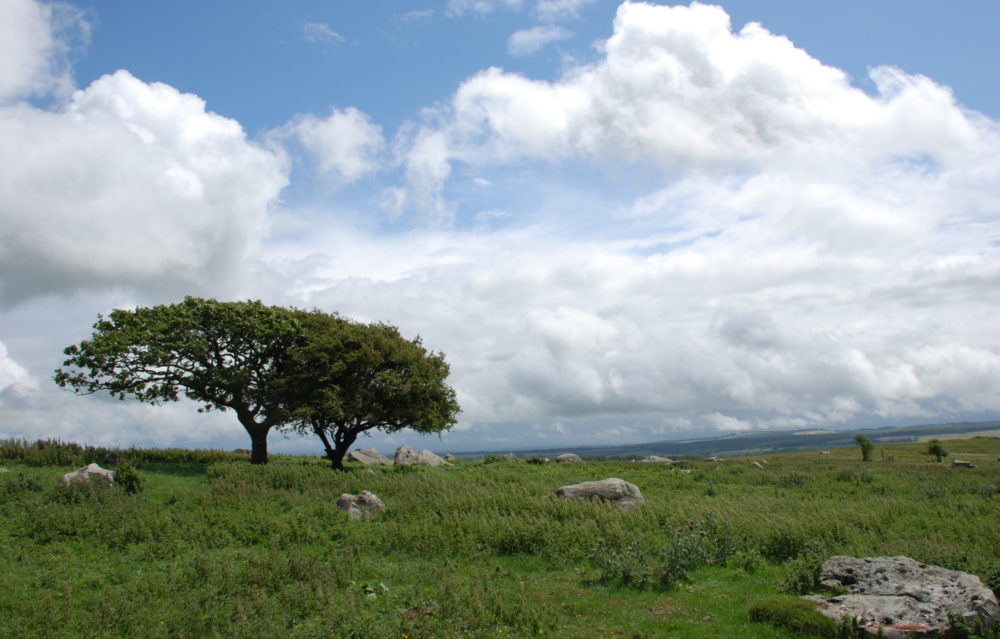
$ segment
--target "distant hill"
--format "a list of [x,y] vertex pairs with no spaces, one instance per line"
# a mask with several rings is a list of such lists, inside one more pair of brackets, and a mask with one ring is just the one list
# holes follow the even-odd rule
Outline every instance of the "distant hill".
[[[512,451],[520,457],[553,457],[570,451],[584,457],[600,458],[645,457],[651,455],[680,458],[713,456],[730,457],[846,447],[855,445],[853,439],[859,432],[876,444],[914,442],[931,437],[952,438],[957,435],[998,431],[994,434],[1000,437],[1000,421],[970,422],[847,430],[754,431],[712,438],[688,440],[670,440],[615,446],[566,446],[554,448],[522,449]],[[476,459],[499,451],[455,453],[459,459]]]

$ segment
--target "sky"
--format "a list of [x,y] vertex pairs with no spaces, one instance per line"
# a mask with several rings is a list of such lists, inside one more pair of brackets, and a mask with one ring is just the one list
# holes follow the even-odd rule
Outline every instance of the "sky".
[[[76,396],[51,382],[65,347],[87,338],[97,317],[113,309],[174,303],[188,295],[320,309],[363,321],[385,321],[446,355],[462,412],[454,429],[439,436],[376,434],[357,443],[389,452],[401,444],[444,451],[563,447],[715,436],[757,429],[837,429],[989,419],[1000,417],[1000,44],[994,36],[1000,4],[983,0],[945,5],[923,1],[652,3],[597,0],[455,0],[353,3],[319,1],[151,2],[0,0],[0,437],[53,438],[109,446],[246,448],[249,439],[231,413],[200,414],[190,401],[155,407],[100,395]],[[271,451],[320,453],[319,441],[273,433]]]

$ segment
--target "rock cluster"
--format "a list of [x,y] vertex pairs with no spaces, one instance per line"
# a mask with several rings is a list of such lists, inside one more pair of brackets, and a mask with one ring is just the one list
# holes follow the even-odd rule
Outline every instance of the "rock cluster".
[[348,460],[368,465],[385,465],[408,466],[416,465],[435,466],[441,466],[449,464],[444,459],[428,450],[422,450],[416,453],[409,447],[405,445],[398,447],[392,460],[380,454],[375,448],[367,449],[356,449],[348,454]]
[[644,502],[644,498],[637,486],[618,478],[609,478],[604,480],[583,482],[578,484],[563,486],[555,491],[556,496],[567,499],[598,499],[612,503],[626,510],[632,510],[638,505]]
[[957,616],[970,625],[977,622],[987,626],[994,624],[1000,611],[996,597],[976,576],[916,562],[908,557],[879,557],[859,558],[835,556],[823,563],[821,580],[824,586],[846,588],[850,594],[828,597],[813,595],[803,597],[815,603],[821,613],[839,622],[845,617],[853,618],[868,632],[874,635],[880,632],[888,639],[942,633],[950,628],[949,614]]
[[381,500],[374,494],[368,491],[364,490],[357,495],[347,494],[342,494],[337,500],[336,505],[342,510],[348,513],[351,518],[358,519],[364,517],[372,517],[381,514],[385,512],[385,506]]

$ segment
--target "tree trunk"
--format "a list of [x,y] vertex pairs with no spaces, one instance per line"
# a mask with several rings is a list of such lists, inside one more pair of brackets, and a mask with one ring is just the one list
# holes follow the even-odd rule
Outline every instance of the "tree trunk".
[[251,451],[250,464],[268,464],[267,436],[273,424],[266,421],[262,423],[256,421],[255,416],[247,407],[239,405],[233,407],[241,424],[250,436],[251,440]]
[[250,464],[268,464],[267,434],[269,429],[258,427],[249,433],[251,438],[251,451]]

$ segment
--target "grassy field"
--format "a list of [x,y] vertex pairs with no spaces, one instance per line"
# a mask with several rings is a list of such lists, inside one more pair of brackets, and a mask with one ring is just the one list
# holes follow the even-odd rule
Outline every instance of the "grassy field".
[[[831,554],[900,555],[980,575],[994,590],[1000,588],[1000,439],[948,440],[951,456],[979,463],[978,469],[951,469],[926,457],[923,443],[878,446],[873,462],[860,463],[857,449],[771,455],[764,470],[751,467],[754,457],[690,463],[690,473],[654,464],[600,461],[574,465],[534,464],[525,461],[465,462],[442,468],[374,468],[335,473],[321,460],[280,456],[261,468],[223,454],[135,452],[145,489],[136,494],[84,485],[58,489],[57,478],[93,452],[19,454],[17,446],[0,447],[8,473],[0,473],[0,637],[395,637],[399,638],[456,637],[786,637],[790,631],[752,621],[748,610],[758,600],[786,597],[808,585],[818,564]],[[631,513],[600,503],[562,501],[551,495],[560,485],[615,476],[640,486],[647,503]],[[389,509],[382,517],[352,521],[333,503],[342,492],[378,494]]]

